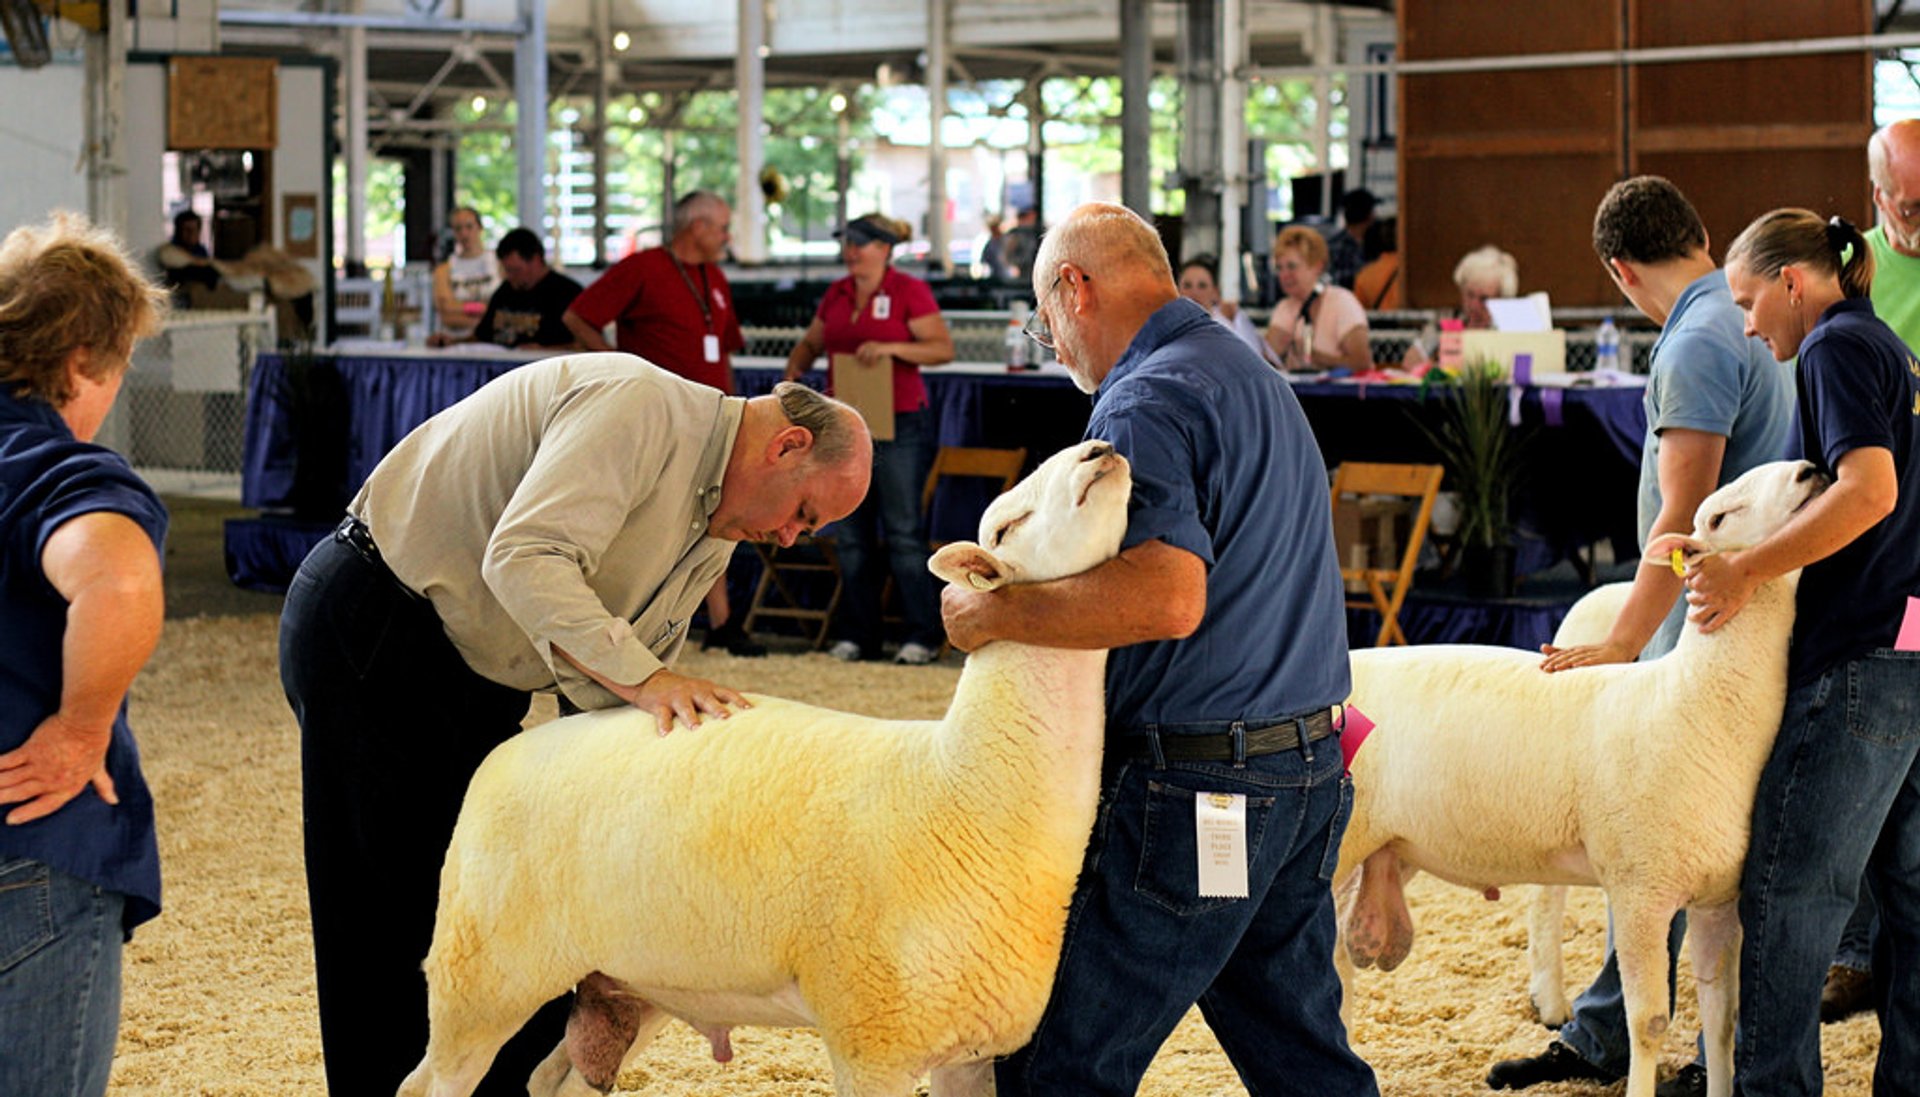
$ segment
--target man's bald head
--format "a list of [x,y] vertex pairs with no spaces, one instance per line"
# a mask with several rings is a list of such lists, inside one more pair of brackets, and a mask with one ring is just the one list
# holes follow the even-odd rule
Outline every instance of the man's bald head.
[[1888,242],[1897,251],[1910,256],[1920,255],[1920,119],[1904,119],[1884,126],[1874,134],[1869,143],[1869,172],[1874,191],[1874,201]]
[[1088,270],[1113,272],[1113,276],[1166,284],[1169,294],[1177,294],[1169,259],[1164,247],[1153,227],[1130,208],[1113,203],[1095,202],[1077,207],[1062,224],[1049,231],[1042,242],[1034,269],[1034,287],[1037,298],[1049,288],[1061,262],[1072,263]]

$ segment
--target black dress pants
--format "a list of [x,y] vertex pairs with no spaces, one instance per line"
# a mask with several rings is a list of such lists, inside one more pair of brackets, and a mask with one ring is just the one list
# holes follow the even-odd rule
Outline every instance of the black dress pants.
[[[389,1097],[420,1060],[427,1041],[426,983],[421,968],[431,941],[443,858],[470,777],[491,748],[519,731],[531,697],[473,673],[450,642],[430,604],[402,588],[376,556],[329,537],[306,558],[289,591],[280,628],[282,684],[302,730],[303,812],[306,862],[326,1076],[331,1097]],[[565,999],[545,1006],[501,1052],[477,1093],[489,1097],[524,1097],[528,1075],[564,1036]]]

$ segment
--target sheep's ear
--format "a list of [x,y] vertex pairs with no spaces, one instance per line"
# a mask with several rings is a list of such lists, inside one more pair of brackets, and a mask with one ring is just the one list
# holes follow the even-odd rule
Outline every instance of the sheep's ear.
[[1006,582],[1004,566],[991,552],[973,542],[953,542],[936,551],[929,561],[929,568],[938,577],[950,583],[962,584],[978,590],[988,591],[996,589]]
[[1673,566],[1673,554],[1677,551],[1681,553],[1683,567],[1712,552],[1711,547],[1704,542],[1690,535],[1675,533],[1666,533],[1657,536],[1648,543],[1642,562],[1642,566]]

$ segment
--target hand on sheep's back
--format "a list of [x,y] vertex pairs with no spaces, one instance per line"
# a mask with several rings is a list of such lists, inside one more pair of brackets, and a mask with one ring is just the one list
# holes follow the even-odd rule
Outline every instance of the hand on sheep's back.
[[658,722],[660,735],[667,735],[679,720],[690,729],[699,726],[704,718],[726,719],[737,709],[752,708],[751,702],[736,690],[705,679],[680,674],[663,667],[633,689],[629,702],[654,716]]

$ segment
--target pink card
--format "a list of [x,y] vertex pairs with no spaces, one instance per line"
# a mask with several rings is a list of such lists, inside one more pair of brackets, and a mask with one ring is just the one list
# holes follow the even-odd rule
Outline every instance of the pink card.
[[1894,646],[1894,650],[1909,652],[1920,651],[1920,598],[1908,597],[1906,605],[1906,610]]

